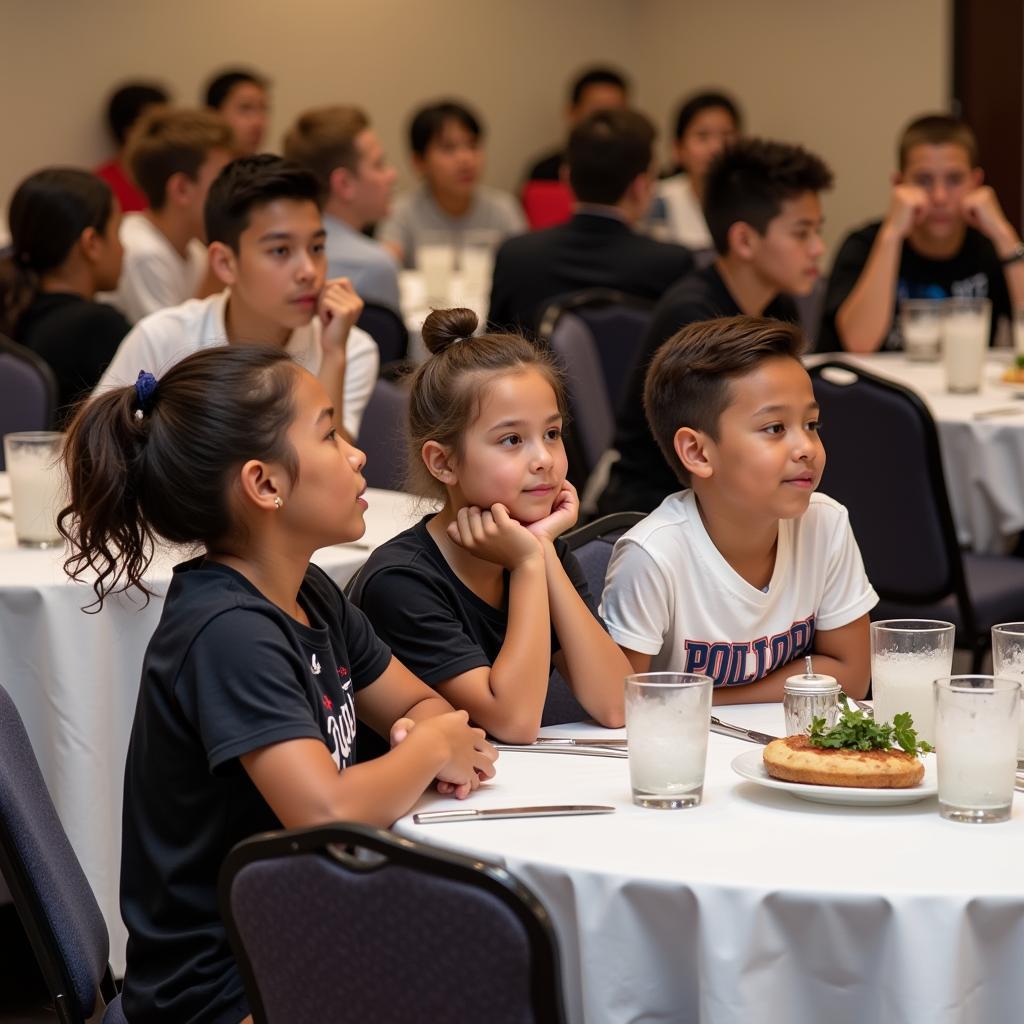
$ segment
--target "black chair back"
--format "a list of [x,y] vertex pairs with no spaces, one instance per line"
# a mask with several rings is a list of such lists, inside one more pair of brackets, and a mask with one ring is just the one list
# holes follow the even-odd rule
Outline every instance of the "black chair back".
[[[54,375],[49,365],[31,350],[0,335],[0,437],[9,432],[52,430],[57,403],[57,387]],[[5,468],[4,452],[0,445],[0,472]]]
[[394,363],[403,361],[408,357],[409,336],[407,328],[400,315],[388,307],[372,303],[366,303],[357,324],[371,336],[378,346],[382,368]]
[[[580,565],[587,580],[588,587],[595,603],[599,602],[603,589],[607,568],[615,543],[626,531],[644,518],[644,514],[637,512],[623,512],[602,517],[565,535],[565,539]],[[590,717],[572,693],[565,679],[555,669],[550,677],[541,726],[555,725],[581,721]]]
[[59,1019],[66,1024],[82,1024],[92,1017],[95,1006],[109,1004],[103,1017],[105,1024],[124,1020],[108,963],[109,937],[98,904],[64,830],[43,779],[21,717],[7,691],[0,686],[0,868],[44,978]]
[[258,836],[237,845],[224,862],[220,883],[221,907],[256,1024],[290,1024],[295,1021],[331,1021],[335,1024],[408,1024],[432,1021],[486,1021],[491,1024],[559,1024],[564,1020],[556,939],[548,914],[534,895],[504,869],[361,825],[341,825]]
[[406,474],[407,429],[409,398],[408,381],[394,382],[380,377],[376,382],[362,417],[356,444],[368,457],[362,474],[370,486],[393,490],[403,490]]
[[909,389],[838,361],[827,361],[810,370],[815,394],[820,406],[827,460],[820,489],[847,507],[869,578],[883,600],[907,604],[928,604],[956,594],[966,633],[972,636],[974,632],[963,567],[947,493],[935,423],[923,401]]

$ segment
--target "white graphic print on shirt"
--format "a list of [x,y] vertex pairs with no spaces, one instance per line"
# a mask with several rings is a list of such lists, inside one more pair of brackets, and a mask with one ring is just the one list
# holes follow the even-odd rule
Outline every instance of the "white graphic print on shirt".
[[[356,722],[351,679],[346,679],[341,688],[344,699],[336,705],[326,693],[322,695],[322,701],[328,734],[330,738],[331,755],[339,772],[348,760],[351,753],[356,734]],[[339,667],[338,672],[339,676],[347,675],[347,670]]]

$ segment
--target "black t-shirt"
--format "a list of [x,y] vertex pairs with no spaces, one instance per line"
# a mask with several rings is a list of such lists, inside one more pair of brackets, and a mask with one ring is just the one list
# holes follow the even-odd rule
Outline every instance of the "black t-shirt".
[[[354,582],[349,596],[366,614],[379,636],[389,645],[397,658],[431,687],[472,669],[491,666],[502,649],[507,629],[509,574],[505,572],[502,608],[494,608],[469,589],[453,571],[427,530],[429,515],[371,553]],[[555,549],[567,575],[586,604],[597,619],[596,606],[581,568],[563,540],[556,538]],[[558,638],[552,628],[552,655],[560,649]]]
[[[716,267],[712,264],[690,275],[666,292],[655,308],[650,329],[644,339],[620,409],[614,444],[621,457],[612,467],[608,485],[598,500],[598,510],[601,515],[622,511],[651,512],[669,494],[681,489],[682,485],[666,461],[651,433],[643,408],[644,385],[647,369],[659,347],[684,326],[714,318],[739,315],[742,311],[727,288]],[[764,316],[792,322],[798,321],[797,309],[790,297],[779,295],[764,310]]]
[[302,626],[265,598],[242,576],[224,565],[198,559],[177,565],[158,627],[147,649],[125,773],[120,909],[129,933],[124,999],[126,1017],[135,1024],[159,1021],[235,1024],[250,1012],[217,906],[217,878],[224,856],[243,838],[282,826],[239,763],[240,755],[279,742],[301,738],[319,739],[328,747],[340,771],[354,760],[356,727],[352,694],[375,681],[385,671],[391,656],[360,611],[352,606],[318,567],[308,567],[298,598],[312,625]]
[[[905,298],[988,297],[992,303],[991,340],[995,335],[1000,317],[1011,317],[1011,302],[1003,268],[992,242],[978,230],[968,227],[960,250],[948,260],[937,260],[920,255],[906,239],[902,245],[895,302]],[[818,350],[823,352],[843,350],[835,324],[836,313],[853,289],[862,274],[881,225],[880,221],[868,225],[848,235],[839,249],[829,278]],[[882,347],[883,351],[902,348],[902,340],[896,322],[894,308]]]
[[15,328],[15,340],[31,349],[48,363],[56,377],[58,389],[58,421],[65,421],[74,402],[90,393],[100,379],[130,327],[123,315],[111,306],[91,301],[70,293],[39,293],[21,315]]

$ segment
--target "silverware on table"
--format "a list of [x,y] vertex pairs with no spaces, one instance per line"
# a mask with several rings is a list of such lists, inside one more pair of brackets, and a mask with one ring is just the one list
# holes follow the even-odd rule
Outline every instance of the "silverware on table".
[[1015,415],[1024,412],[1024,406],[1019,405],[1013,406],[1005,406],[976,411],[971,415],[974,421],[998,417],[1004,415]]
[[715,716],[711,716],[711,731],[719,734],[760,744],[765,745],[779,738],[775,736],[723,722]]
[[559,744],[573,746],[590,746],[623,747],[627,746],[627,740],[623,738],[597,739],[566,737],[542,736],[537,738],[535,744]]
[[495,748],[500,751],[564,754],[583,756],[597,756],[627,758],[628,754],[625,748],[619,747],[588,745],[577,745],[573,746],[548,744],[512,744],[494,743]]
[[542,805],[504,808],[473,808],[426,812],[420,812],[413,815],[413,820],[416,824],[508,818],[565,816],[603,814],[614,813],[615,807],[607,805]]

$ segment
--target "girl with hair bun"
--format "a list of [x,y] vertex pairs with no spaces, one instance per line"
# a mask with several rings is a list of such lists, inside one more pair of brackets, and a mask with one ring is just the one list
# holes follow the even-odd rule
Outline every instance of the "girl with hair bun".
[[472,721],[503,741],[529,744],[538,735],[553,662],[587,712],[606,727],[623,725],[623,680],[630,670],[624,655],[601,627],[584,575],[560,535],[573,526],[579,516],[576,489],[566,480],[567,462],[561,434],[566,399],[560,373],[547,354],[519,336],[503,334],[474,335],[478,320],[470,309],[435,310],[424,323],[423,338],[432,355],[413,377],[409,415],[410,481],[413,489],[443,500],[443,508],[373,552],[354,583],[352,596],[397,655],[454,706],[467,710]]
[[[436,777],[440,791],[462,797],[492,773],[496,753],[476,727],[406,669],[310,557],[319,547],[355,540],[364,533],[364,455],[339,436],[324,386],[281,351],[254,346],[223,346],[200,351],[175,364],[159,381],[143,372],[134,386],[108,389],[81,408],[69,429],[65,453],[72,502],[60,515],[61,530],[72,546],[66,569],[74,579],[92,578],[97,603],[129,587],[146,592],[144,576],[157,540],[202,546],[204,554],[176,566],[159,624],[147,649],[125,773],[120,909],[129,933],[123,1001],[128,1020],[197,1020],[228,1024],[250,1019],[243,987],[218,910],[217,877],[223,858],[238,841],[261,831],[347,820],[387,826],[408,810]],[[355,765],[355,715],[391,741],[392,750],[370,763]]]
[[58,407],[62,421],[75,401],[92,391],[130,327],[124,317],[114,307],[93,301],[97,292],[116,289],[121,272],[123,252],[119,237],[121,212],[108,184],[84,170],[57,167],[35,172],[19,185],[9,203],[8,218],[12,239],[11,254],[0,274],[0,331],[37,353],[52,367],[58,384]]

